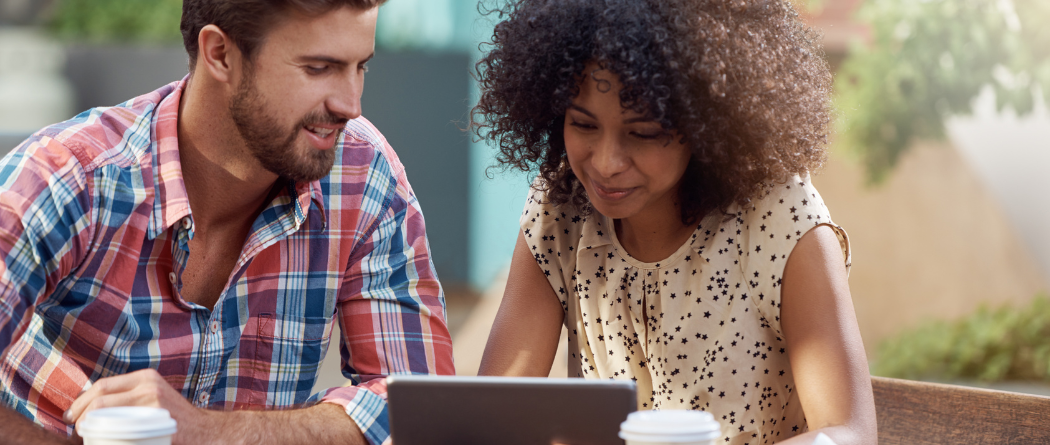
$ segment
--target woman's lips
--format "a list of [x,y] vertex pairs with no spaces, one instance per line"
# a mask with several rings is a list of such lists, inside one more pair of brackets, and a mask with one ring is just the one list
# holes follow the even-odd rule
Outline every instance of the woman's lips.
[[616,188],[604,187],[592,180],[591,182],[594,190],[598,197],[607,201],[617,201],[625,198],[635,191],[638,187],[628,188]]

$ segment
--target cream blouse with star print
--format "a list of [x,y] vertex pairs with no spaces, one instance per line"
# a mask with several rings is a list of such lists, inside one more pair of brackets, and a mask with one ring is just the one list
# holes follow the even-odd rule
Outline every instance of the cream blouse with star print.
[[838,233],[848,270],[850,259],[847,234],[833,222],[821,198],[809,180],[796,176],[792,182],[772,186],[746,206],[732,205],[726,212],[704,216],[690,239],[666,260],[650,264],[633,259],[618,243],[612,220],[594,212],[584,216],[567,205],[555,206],[543,203],[542,193],[532,189],[520,222],[524,237],[563,306],[568,334],[568,375],[588,378],[631,379],[637,382],[638,409],[690,409],[707,411],[720,421],[724,438],[719,444],[772,444],[806,431],[806,421],[795,388],[780,324],[780,284],[785,264],[798,240],[811,228],[826,223]]

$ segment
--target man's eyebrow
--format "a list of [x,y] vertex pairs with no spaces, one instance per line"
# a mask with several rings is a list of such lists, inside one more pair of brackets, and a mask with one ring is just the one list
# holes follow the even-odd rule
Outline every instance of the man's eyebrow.
[[[305,62],[318,62],[341,66],[348,66],[350,63],[345,60],[335,58],[330,56],[320,55],[305,55],[298,57],[298,60]],[[368,62],[375,57],[374,51],[366,58],[359,63],[363,64]]]
[[320,55],[306,55],[298,57],[298,60],[305,62],[318,62],[330,64],[334,65],[345,66],[350,65],[347,61],[328,56]]
[[580,106],[574,104],[570,104],[568,108],[573,109],[593,119],[597,119],[597,118],[594,114]]

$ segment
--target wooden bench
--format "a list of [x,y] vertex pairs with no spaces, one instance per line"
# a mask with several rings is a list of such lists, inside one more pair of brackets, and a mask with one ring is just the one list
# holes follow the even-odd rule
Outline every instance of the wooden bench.
[[879,444],[937,445],[1019,444],[1050,444],[1050,397],[1023,394],[958,386],[876,377],[872,377],[877,416]]

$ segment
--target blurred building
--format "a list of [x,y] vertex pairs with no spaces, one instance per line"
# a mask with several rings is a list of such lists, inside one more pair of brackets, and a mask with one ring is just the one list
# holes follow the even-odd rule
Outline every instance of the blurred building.
[[[1050,209],[1039,191],[1050,189],[1042,170],[1050,168],[1050,151],[1044,142],[1050,138],[1050,122],[1044,109],[1034,117],[1021,120],[997,113],[987,97],[979,99],[976,116],[951,120],[948,141],[919,143],[909,151],[883,184],[867,185],[861,162],[850,154],[836,150],[834,142],[827,166],[813,177],[835,220],[849,232],[853,256],[850,284],[860,327],[870,356],[881,340],[927,319],[952,319],[971,313],[981,305],[1021,304],[1046,290],[1050,269],[1050,234],[1044,228],[1050,226]],[[852,18],[864,0],[830,0],[807,21],[823,32],[825,49],[834,69],[852,45],[864,44],[868,32]]]

